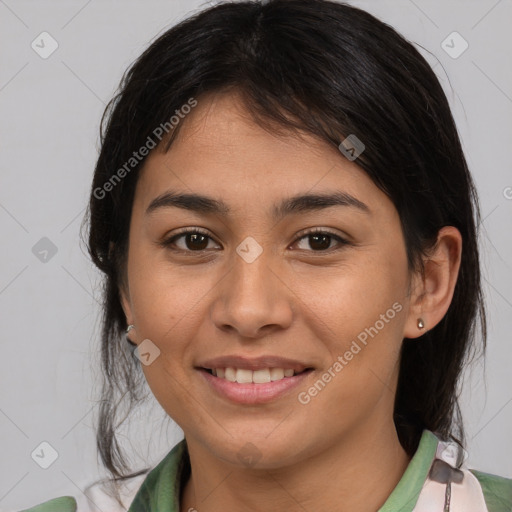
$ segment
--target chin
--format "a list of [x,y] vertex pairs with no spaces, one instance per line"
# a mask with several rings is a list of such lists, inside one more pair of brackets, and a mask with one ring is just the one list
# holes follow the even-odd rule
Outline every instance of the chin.
[[295,438],[281,431],[268,435],[271,429],[248,431],[243,434],[228,436],[221,440],[212,440],[210,448],[214,456],[236,466],[257,469],[273,469],[297,462],[307,450],[304,445],[304,437],[299,435]]

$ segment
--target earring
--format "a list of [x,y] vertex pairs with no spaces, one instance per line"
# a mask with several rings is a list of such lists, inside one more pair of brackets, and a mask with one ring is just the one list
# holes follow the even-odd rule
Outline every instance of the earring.
[[128,335],[131,330],[135,328],[136,327],[132,324],[130,324],[127,328],[125,332],[125,336],[126,340],[130,345],[135,346],[137,345],[129,339]]
[[418,329],[422,330],[425,326],[424,321],[422,318],[418,318],[417,323]]

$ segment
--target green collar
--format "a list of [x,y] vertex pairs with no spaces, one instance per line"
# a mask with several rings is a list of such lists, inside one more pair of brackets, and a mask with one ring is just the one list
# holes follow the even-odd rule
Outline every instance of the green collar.
[[[181,486],[188,478],[190,474],[190,464],[186,442],[182,439],[148,475],[137,493],[128,511],[129,512],[179,512]],[[424,484],[427,478],[430,467],[435,456],[438,440],[432,432],[424,430],[417,450],[401,479],[385,503],[377,512],[390,512],[411,511],[414,507]]]
[[129,512],[179,512],[181,485],[185,483],[190,473],[190,464],[187,446],[183,438],[167,455],[148,475],[139,489],[128,511]]
[[377,512],[392,512],[411,511],[415,506],[424,484],[427,479],[430,468],[435,457],[439,439],[430,431],[424,429],[417,450],[402,477],[384,504]]

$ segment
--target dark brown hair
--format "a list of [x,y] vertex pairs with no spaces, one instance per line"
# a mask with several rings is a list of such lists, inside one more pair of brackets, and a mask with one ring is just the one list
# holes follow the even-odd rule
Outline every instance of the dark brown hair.
[[[122,477],[129,469],[115,435],[121,418],[142,400],[143,373],[124,337],[126,322],[118,293],[124,277],[130,219],[135,188],[143,159],[106,193],[104,186],[158,127],[193,96],[199,103],[206,93],[236,91],[242,95],[245,106],[260,126],[309,133],[337,147],[348,134],[355,134],[366,146],[357,162],[379,188],[394,202],[402,223],[410,271],[422,271],[422,258],[435,242],[439,229],[448,225],[457,227],[463,238],[461,266],[451,305],[443,320],[419,339],[403,341],[394,416],[400,442],[411,456],[416,449],[423,429],[430,429],[446,439],[451,436],[463,442],[464,434],[457,396],[460,373],[477,347],[485,348],[486,324],[482,295],[477,233],[480,216],[477,196],[447,99],[432,69],[414,46],[390,27],[363,10],[328,0],[272,0],[228,3],[204,10],[168,30],[151,44],[124,75],[119,92],[108,105],[102,122],[101,147],[90,195],[88,249],[94,263],[104,274],[102,340],[103,387],[97,429],[97,444],[102,461],[114,477]],[[168,143],[168,150],[183,121],[174,129]],[[480,324],[480,344],[476,335],[476,324]]]

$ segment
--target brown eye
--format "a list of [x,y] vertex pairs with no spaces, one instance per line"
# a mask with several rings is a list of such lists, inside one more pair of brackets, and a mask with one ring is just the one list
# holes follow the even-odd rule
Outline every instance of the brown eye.
[[334,241],[338,242],[339,246],[347,245],[349,243],[338,235],[327,231],[315,230],[311,232],[303,234],[298,241],[306,240],[305,245],[310,247],[298,247],[302,250],[312,250],[312,252],[325,252],[332,249],[331,244]]
[[[197,229],[192,230],[186,230],[172,236],[161,243],[162,247],[169,247],[173,250],[185,252],[200,252],[209,249],[209,242],[214,240],[207,233]],[[295,243],[303,243],[306,247],[299,247],[299,249],[311,252],[329,252],[331,249],[336,250],[350,243],[338,235],[328,231],[322,230],[314,230],[303,234]],[[332,242],[337,242],[338,247],[332,247]]]
[[[212,238],[206,233],[196,229],[194,230],[182,231],[181,233],[173,235],[162,243],[163,247],[175,246],[179,250],[191,252],[199,252],[208,249],[208,245]],[[181,239],[182,241],[178,243]]]
[[185,244],[187,249],[194,250],[203,250],[207,248],[208,244],[208,237],[200,233],[188,233],[190,234],[183,235],[185,240]]

